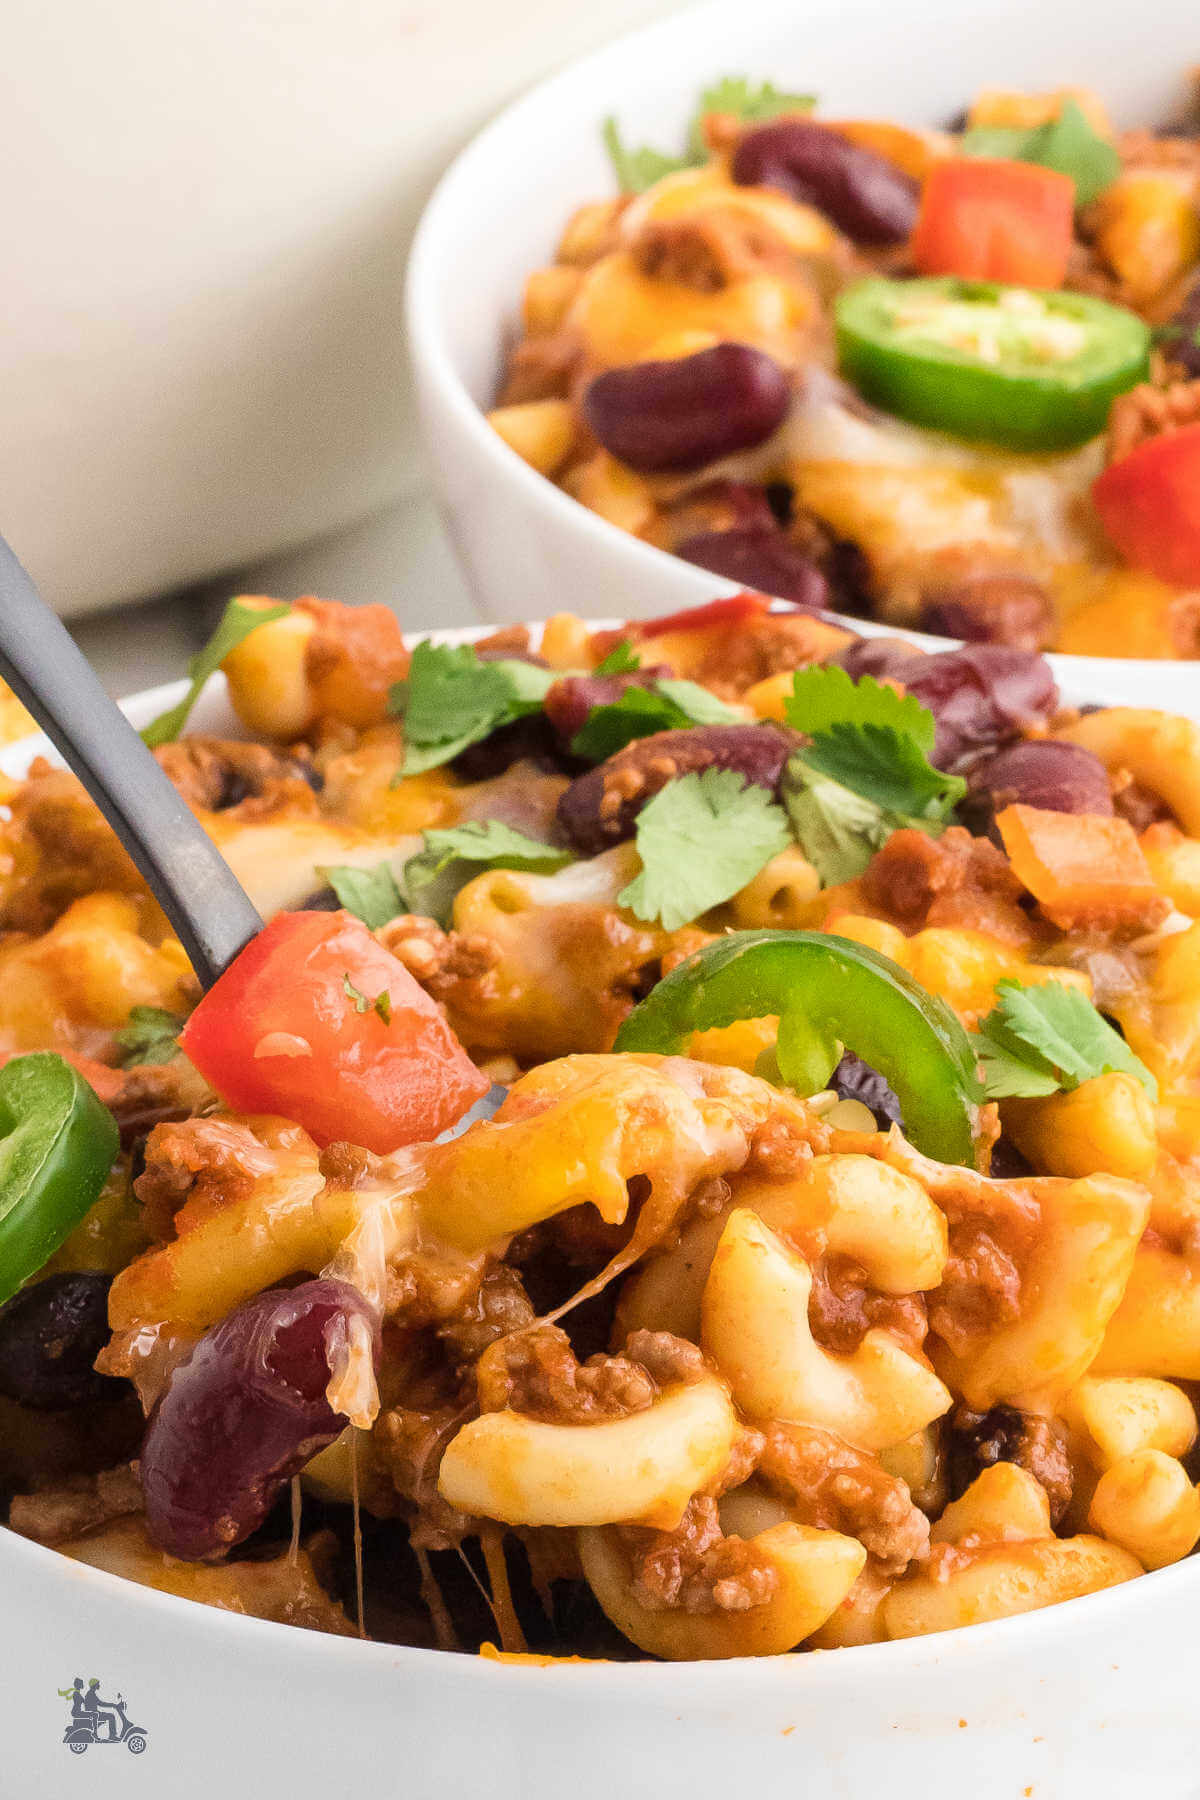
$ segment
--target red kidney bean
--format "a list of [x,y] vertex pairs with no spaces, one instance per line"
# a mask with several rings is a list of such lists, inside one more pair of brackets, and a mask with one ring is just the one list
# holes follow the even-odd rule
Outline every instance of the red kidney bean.
[[1200,274],[1193,279],[1180,306],[1162,330],[1162,351],[1170,361],[1181,365],[1190,377],[1200,377],[1200,341],[1196,335],[1200,330]]
[[919,198],[918,184],[884,158],[823,125],[793,118],[765,124],[741,137],[733,158],[731,175],[737,184],[772,187],[825,213],[851,240],[863,245],[898,244],[910,235],[916,220]]
[[655,679],[671,677],[672,671],[667,664],[657,664],[614,675],[567,676],[555,683],[546,696],[544,711],[563,741],[568,744],[582,726],[593,708],[613,704],[631,687],[649,687]]
[[1039,654],[1005,645],[967,645],[959,649],[927,654],[897,638],[877,637],[858,640],[832,659],[857,680],[866,675],[898,683],[917,696],[934,715],[937,727],[933,761],[942,768],[953,768],[975,752],[1001,745],[1017,736],[1023,728],[1045,721],[1058,706],[1058,690],[1048,664]]
[[894,669],[891,673],[934,714],[937,730],[932,761],[942,768],[954,768],[974,752],[1006,742],[1034,723],[1044,722],[1058,706],[1058,691],[1049,665],[1036,653],[1007,646],[984,644],[913,658],[909,668]]
[[742,527],[729,530],[698,533],[675,545],[676,555],[711,572],[810,611],[827,611],[831,603],[829,584],[820,569],[776,527]]
[[999,574],[970,578],[925,601],[920,618],[921,630],[975,642],[1004,644],[1035,652],[1047,648],[1053,640],[1055,623],[1052,605],[1043,584],[1030,577]]
[[772,723],[703,726],[660,732],[630,744],[596,768],[576,778],[561,796],[557,811],[559,825],[569,843],[583,854],[596,854],[634,835],[639,811],[667,782],[679,775],[712,767],[737,770],[749,782],[777,794],[786,762],[800,741],[794,733]]
[[174,1372],[149,1420],[140,1460],[149,1536],[166,1552],[188,1560],[217,1560],[261,1524],[287,1480],[342,1432],[347,1421],[331,1409],[325,1397],[333,1356],[356,1320],[368,1326],[378,1348],[378,1321],[357,1288],[339,1280],[313,1279],[288,1290],[269,1290],[244,1303],[204,1335]]
[[864,676],[870,676],[876,680],[899,679],[898,670],[909,666],[922,654],[907,640],[885,636],[861,637],[830,659],[857,680]]
[[97,1374],[92,1364],[109,1338],[107,1299],[111,1276],[97,1272],[69,1272],[49,1276],[20,1291],[0,1311],[0,1395],[37,1410],[63,1410],[100,1402],[129,1390],[123,1382]]
[[1114,806],[1106,768],[1092,752],[1080,746],[1047,740],[1020,742],[981,757],[967,770],[968,792],[959,808],[963,818],[979,836],[991,832],[996,814],[1013,803],[1067,813],[1113,816]]
[[746,344],[728,342],[679,359],[644,362],[608,370],[589,383],[583,398],[584,415],[597,440],[616,458],[641,472],[688,471],[763,442],[779,427],[789,407],[791,388],[787,373],[771,356]]
[[898,1098],[884,1076],[852,1052],[845,1052],[830,1078],[829,1084],[837,1093],[840,1098],[857,1100],[871,1111],[880,1130],[886,1132],[891,1124],[901,1125],[903,1121]]

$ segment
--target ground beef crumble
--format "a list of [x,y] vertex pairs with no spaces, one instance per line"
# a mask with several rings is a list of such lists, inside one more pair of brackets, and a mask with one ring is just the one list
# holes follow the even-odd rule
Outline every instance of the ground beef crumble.
[[499,1340],[478,1360],[477,1373],[480,1411],[509,1409],[551,1424],[588,1424],[648,1410],[664,1387],[700,1380],[706,1370],[702,1353],[695,1345],[664,1332],[633,1332],[621,1356],[594,1355],[580,1364],[564,1331],[555,1326],[544,1326]]
[[859,1539],[884,1573],[898,1574],[928,1554],[929,1524],[902,1480],[887,1473],[877,1460],[824,1429],[808,1426],[776,1424],[767,1429],[758,1467],[759,1476],[808,1524],[819,1529],[839,1531]]
[[716,1499],[699,1495],[690,1502],[678,1527],[672,1531],[656,1531],[638,1527],[618,1527],[630,1564],[632,1594],[639,1603],[650,1611],[681,1610],[696,1615],[721,1611],[744,1611],[765,1604],[778,1589],[778,1572],[753,1540],[724,1536],[721,1530]]
[[13,1497],[8,1523],[13,1531],[46,1545],[57,1546],[114,1520],[143,1511],[143,1496],[135,1462],[94,1474],[74,1476],[53,1487],[30,1494]]
[[847,1257],[831,1257],[814,1269],[808,1317],[815,1341],[833,1354],[853,1354],[868,1331],[875,1328],[886,1330],[909,1350],[919,1351],[924,1341],[927,1325],[924,1301],[920,1295],[895,1295],[883,1293],[869,1287],[864,1269]]
[[863,894],[869,903],[881,909],[907,932],[933,926],[952,926],[983,931],[1005,942],[1028,943],[1030,916],[1018,905],[1024,890],[1002,851],[985,838],[974,837],[962,827],[952,827],[937,839],[913,828],[894,832],[861,877]]

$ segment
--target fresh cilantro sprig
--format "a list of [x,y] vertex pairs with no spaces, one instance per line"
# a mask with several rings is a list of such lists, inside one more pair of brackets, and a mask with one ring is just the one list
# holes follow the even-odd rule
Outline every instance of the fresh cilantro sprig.
[[624,638],[614,645],[596,666],[592,673],[596,676],[609,676],[635,672],[639,668],[640,663],[629,639]]
[[1081,991],[1056,981],[1029,987],[1007,978],[997,985],[997,1005],[980,1024],[976,1040],[988,1098],[1039,1097],[1074,1088],[1100,1074],[1116,1070],[1134,1076],[1155,1100],[1158,1088],[1153,1075]]
[[937,726],[932,714],[914,695],[902,694],[894,687],[867,676],[856,679],[837,665],[813,665],[794,672],[792,693],[785,702],[785,719],[793,728],[815,738],[834,727],[870,725],[890,728],[911,738],[926,755],[933,750]]
[[636,840],[642,868],[618,897],[621,904],[645,921],[658,920],[668,932],[680,928],[740,891],[768,861],[793,841],[785,812],[762,787],[747,785],[739,772],[712,768],[671,780],[644,807],[638,817]]
[[686,680],[656,679],[644,685],[631,686],[613,702],[594,707],[570,744],[573,754],[594,762],[602,762],[633,741],[660,731],[702,724],[726,724],[741,721],[745,716],[726,705],[700,685]]
[[176,740],[181,734],[204,687],[225,660],[253,631],[289,613],[292,609],[285,602],[262,609],[236,597],[228,603],[217,626],[207,642],[190,660],[187,669],[190,682],[188,691],[180,701],[159,715],[141,731],[142,740],[152,749]]
[[757,85],[741,75],[721,78],[702,91],[689,131],[688,144],[692,155],[699,163],[707,160],[708,148],[702,131],[705,115],[716,113],[732,115],[747,123],[761,123],[790,114],[811,112],[817,104],[816,95],[791,93],[777,88],[768,80]]
[[120,1066],[127,1069],[138,1066],[163,1064],[172,1060],[179,1052],[178,1037],[184,1023],[183,1018],[162,1008],[146,1005],[137,1005],[131,1008],[126,1024],[115,1032],[115,1041],[121,1052]]
[[610,115],[602,123],[602,139],[613,166],[619,188],[622,193],[640,194],[667,175],[678,172],[692,165],[690,158],[672,156],[648,146],[629,148],[624,143],[615,117]]
[[385,861],[371,868],[358,868],[346,865],[317,867],[316,872],[333,890],[341,906],[358,918],[372,930],[377,930],[408,909],[390,864]]
[[782,795],[799,843],[827,886],[858,876],[894,830],[912,826],[937,836],[967,789],[964,780],[934,768],[929,759],[937,733],[934,717],[916,698],[866,676],[856,681],[838,667],[813,667],[797,671],[785,710],[786,722],[812,740],[789,761]]
[[373,1010],[385,1025],[389,1025],[392,1017],[392,1005],[389,992],[385,987],[373,999],[356,987],[347,970],[344,974],[344,991],[353,1004],[355,1012],[362,1016]]
[[799,756],[788,763],[782,788],[783,802],[798,842],[825,887],[835,886],[858,877],[894,829],[878,805],[807,766]]
[[415,647],[407,679],[392,686],[389,702],[391,712],[403,721],[406,750],[400,775],[410,775],[443,765],[503,725],[540,710],[546,694],[559,676],[557,672],[515,659],[482,663],[472,646],[449,646],[422,642]]
[[760,123],[786,114],[811,112],[817,101],[814,95],[787,93],[768,81],[757,84],[742,76],[722,77],[702,90],[688,126],[685,151],[681,156],[665,153],[648,146],[630,148],[624,144],[616,120],[610,116],[603,122],[602,135],[622,192],[639,194],[667,175],[704,164],[710,155],[702,132],[705,115],[716,112],[730,114],[749,123]]
[[1095,199],[1113,183],[1121,171],[1121,159],[1113,143],[1095,131],[1077,101],[1068,98],[1056,117],[1037,127],[978,126],[965,131],[960,147],[967,156],[1015,160],[1047,167],[1071,178],[1075,184],[1077,205],[1083,207]]
[[424,849],[406,862],[403,881],[414,910],[448,926],[453,902],[461,887],[486,867],[550,874],[573,860],[571,852],[530,837],[498,820],[473,821],[451,828],[430,830],[424,833]]

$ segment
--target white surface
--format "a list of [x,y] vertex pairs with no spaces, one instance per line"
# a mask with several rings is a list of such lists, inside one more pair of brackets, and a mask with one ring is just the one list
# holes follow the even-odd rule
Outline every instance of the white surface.
[[[103,7],[86,0],[7,0],[0,77],[0,210],[5,232],[3,327],[0,337],[0,481],[4,531],[51,600],[68,612],[166,589],[309,540],[372,513],[419,480],[401,338],[400,286],[405,248],[422,201],[449,156],[495,107],[536,77],[629,25],[669,10],[679,0],[609,0],[591,7],[532,0],[138,0]],[[505,203],[519,206],[524,180]]]
[[[0,1530],[0,1589],[7,1657],[0,1665],[0,1800],[85,1794],[92,1800],[168,1795],[174,1800],[333,1800],[363,1791],[420,1800],[697,1800],[1013,1800],[1198,1799],[1200,1786],[1195,1744],[1195,1622],[1200,1603],[1200,1558],[1042,1613],[930,1638],[817,1655],[702,1665],[500,1666],[465,1657],[334,1638],[236,1617],[122,1582]],[[75,1760],[61,1742],[68,1709],[57,1693],[78,1674],[125,1695],[129,1717],[148,1731],[148,1750],[137,1759],[119,1746],[95,1746]],[[231,717],[219,678],[200,701],[195,729],[226,729]],[[141,725],[182,692],[180,684],[127,702],[132,720]],[[29,740],[0,752],[0,770],[18,776],[45,740]],[[1075,686],[1064,697],[1083,702],[1090,693]]]
[[[1123,122],[1160,121],[1178,101],[1190,46],[1197,46],[1194,0],[1062,0],[1050,7],[1041,0],[924,0],[904,8],[876,0],[809,0],[801,17],[793,0],[715,0],[612,46],[547,83],[494,122],[458,160],[440,185],[420,227],[410,264],[407,306],[419,400],[439,496],[484,616],[509,621],[564,605],[585,614],[617,611],[642,617],[710,597],[732,585],[639,542],[580,506],[521,461],[487,425],[480,408],[490,404],[527,271],[548,259],[565,220],[581,201],[613,192],[613,177],[600,143],[599,121],[615,111],[632,142],[678,142],[696,93],[713,76],[733,70],[818,94],[829,111],[943,122],[984,82],[1037,88],[1091,81]],[[1194,666],[1149,664],[1161,692],[1188,694],[1197,679]],[[517,213],[505,203],[517,183],[527,190]]]

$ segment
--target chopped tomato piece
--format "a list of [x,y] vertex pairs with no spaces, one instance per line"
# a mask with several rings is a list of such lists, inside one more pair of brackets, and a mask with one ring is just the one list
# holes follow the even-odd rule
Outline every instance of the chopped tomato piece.
[[1200,585],[1200,426],[1199,422],[1146,440],[1106,469],[1095,482],[1091,493],[1102,523],[1111,541],[1127,561],[1168,583],[1188,587]]
[[194,1010],[181,1036],[182,1049],[232,1108],[243,1112],[281,1114],[302,1124],[321,1145],[343,1139],[382,1154],[435,1136],[455,1122],[489,1087],[434,1003],[405,968],[350,913],[281,913],[250,942]]
[[770,602],[763,595],[748,591],[738,593],[639,624],[636,628],[638,637],[652,638],[669,633],[737,625],[759,618],[769,612]]
[[1015,874],[1051,919],[1065,928],[1084,922],[1140,921],[1161,904],[1161,896],[1132,825],[1120,816],[1061,813],[1018,804],[1003,809],[995,820]]
[[1001,159],[961,158],[935,163],[924,185],[920,210],[911,243],[913,259],[921,273],[1044,288],[1058,288],[1065,278],[1073,236],[1076,185],[1068,176],[1036,165]]

